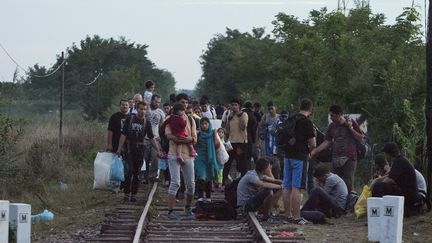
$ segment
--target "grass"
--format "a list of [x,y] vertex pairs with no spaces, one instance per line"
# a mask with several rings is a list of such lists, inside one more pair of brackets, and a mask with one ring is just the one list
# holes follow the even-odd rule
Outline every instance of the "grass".
[[[0,165],[8,163],[6,178],[2,178],[0,188],[0,198],[9,200],[13,202],[32,204],[32,214],[37,214],[48,208],[55,216],[53,222],[32,222],[32,238],[35,243],[41,240],[47,235],[54,234],[65,230],[70,231],[71,227],[77,227],[94,224],[101,221],[105,217],[105,213],[113,208],[118,202],[118,197],[110,192],[93,190],[93,161],[98,151],[105,147],[106,124],[84,121],[77,112],[66,112],[64,122],[64,146],[62,152],[58,147],[58,122],[55,114],[51,115],[24,117],[26,121],[23,134],[6,156],[0,157]],[[65,188],[60,186],[59,181],[66,184]]]

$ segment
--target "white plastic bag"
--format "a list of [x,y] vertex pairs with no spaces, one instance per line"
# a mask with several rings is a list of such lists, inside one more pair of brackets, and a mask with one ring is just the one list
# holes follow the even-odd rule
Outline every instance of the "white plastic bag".
[[110,180],[110,174],[111,164],[115,154],[107,152],[98,152],[96,158],[94,162],[94,180],[93,189],[108,189],[108,190],[112,189],[112,184]]
[[221,141],[219,137],[216,138],[220,141],[219,142],[220,146],[219,147],[216,151],[216,155],[217,161],[223,165],[224,164],[229,160],[229,155],[225,148],[224,144]]

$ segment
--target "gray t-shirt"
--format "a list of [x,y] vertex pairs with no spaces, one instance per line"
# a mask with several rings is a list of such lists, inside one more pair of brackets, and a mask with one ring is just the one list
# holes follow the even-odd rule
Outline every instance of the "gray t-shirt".
[[260,181],[262,180],[255,170],[250,170],[243,176],[239,182],[237,190],[237,206],[244,206],[249,199],[253,197],[260,191],[260,187],[255,184]]
[[165,118],[165,113],[159,108],[153,110],[150,108],[149,108],[146,115],[146,119],[151,123],[153,133],[155,138],[159,138],[159,126]]
[[328,193],[330,197],[334,199],[339,206],[339,207],[344,208],[345,208],[346,203],[347,199],[348,191],[347,187],[344,181],[338,175],[331,173],[329,173],[329,175],[326,179],[323,189]]

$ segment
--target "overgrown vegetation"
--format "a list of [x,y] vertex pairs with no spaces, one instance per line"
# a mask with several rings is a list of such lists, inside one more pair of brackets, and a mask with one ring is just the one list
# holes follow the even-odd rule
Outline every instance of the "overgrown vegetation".
[[311,11],[308,19],[300,20],[296,17],[282,13],[277,14],[274,23],[273,36],[266,35],[264,30],[260,28],[253,29],[250,33],[229,29],[223,34],[219,34],[210,41],[201,61],[204,75],[195,88],[199,95],[210,94],[214,102],[229,102],[232,97],[238,96],[246,100],[257,100],[264,103],[271,99],[277,103],[280,109],[295,110],[302,98],[310,98],[315,102],[314,119],[322,128],[326,127],[328,107],[334,103],[339,104],[349,113],[361,113],[368,121],[368,132],[372,142],[378,144],[396,139],[408,150],[407,154],[413,159],[415,144],[421,144],[424,124],[425,78],[425,46],[422,37],[419,15],[415,8],[406,8],[393,24],[386,24],[384,14],[374,14],[368,6],[360,1],[358,7],[345,14],[340,11],[329,11],[325,8]]

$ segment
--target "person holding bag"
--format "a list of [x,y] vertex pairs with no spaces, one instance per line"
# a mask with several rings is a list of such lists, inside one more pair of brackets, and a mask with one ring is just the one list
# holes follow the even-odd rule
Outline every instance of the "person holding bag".
[[206,198],[211,198],[211,186],[212,180],[217,179],[218,175],[218,170],[224,166],[217,161],[216,151],[220,146],[224,146],[220,142],[220,140],[216,130],[213,129],[211,124],[208,118],[205,117],[200,120],[200,130],[197,141],[196,148],[198,155],[195,159],[195,172],[198,198],[203,198],[205,193]]

